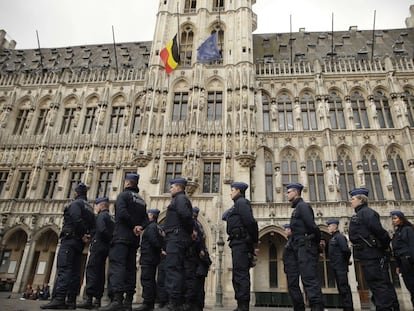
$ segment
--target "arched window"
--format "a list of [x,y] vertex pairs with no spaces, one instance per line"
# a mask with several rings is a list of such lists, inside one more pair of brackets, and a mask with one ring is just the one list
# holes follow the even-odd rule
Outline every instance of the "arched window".
[[410,190],[409,190],[407,178],[403,160],[401,158],[396,149],[392,149],[387,156],[388,160],[390,173],[392,178],[392,182],[395,198],[395,199],[400,200],[411,200]]
[[141,123],[141,110],[139,105],[135,105],[133,108],[133,117],[131,131],[132,133],[136,134],[140,131]]
[[340,96],[335,92],[330,92],[328,101],[329,107],[329,112],[331,127],[333,129],[345,129],[346,127],[345,117],[344,115],[343,104]]
[[207,119],[210,120],[216,121],[218,120],[222,120],[222,113],[223,95],[222,91],[210,91],[208,92],[207,101]]
[[278,112],[279,130],[284,131],[292,131],[294,130],[294,126],[293,109],[292,101],[288,94],[284,93],[283,93],[278,97],[277,104],[278,108]]
[[358,129],[365,128],[370,128],[368,116],[364,98],[362,96],[358,91],[355,91],[351,96],[351,102],[355,127]]
[[267,151],[265,154],[265,180],[266,198],[266,202],[273,202],[274,199],[273,194],[273,188],[274,190],[273,183],[273,167],[271,154]]
[[306,130],[317,130],[317,124],[316,111],[315,102],[313,97],[310,93],[306,92],[302,95],[301,102],[301,107],[302,115],[303,129]]
[[196,0],[185,0],[184,13],[194,13],[196,12],[197,2]]
[[276,245],[272,242],[270,242],[269,251],[269,287],[272,288],[277,288],[278,286],[278,268],[277,270],[278,265],[277,254],[277,249]]
[[181,34],[180,47],[180,65],[183,66],[191,66],[192,60],[192,56],[193,44],[194,36],[192,27],[190,25],[186,25],[184,29]]
[[335,277],[334,272],[331,266],[329,257],[328,256],[328,249],[329,241],[331,237],[330,235],[324,232],[321,232],[321,242],[325,243],[325,247],[321,247],[322,253],[319,260],[319,279],[321,280],[321,284],[322,288],[335,288]]
[[266,95],[262,95],[262,100],[263,118],[263,131],[270,131],[270,101],[268,96]]
[[[289,183],[298,182],[299,182],[299,173],[298,164],[295,155],[292,151],[293,150],[286,150],[282,155],[281,160],[282,158],[281,165],[282,183],[283,189],[286,189],[286,187]],[[286,200],[285,196],[284,195],[284,200]]]
[[374,101],[376,109],[378,119],[380,127],[383,128],[393,128],[394,126],[393,122],[390,108],[389,103],[387,98],[382,91],[376,91],[374,95]]
[[384,200],[384,197],[378,164],[375,155],[368,148],[364,153],[362,159],[362,163],[365,177],[366,187],[369,191],[369,200]]
[[342,200],[347,201],[349,198],[349,191],[355,188],[354,170],[351,158],[349,154],[346,149],[341,149],[343,150],[338,151],[337,168],[340,174],[339,179],[340,191]]
[[[86,109],[83,126],[82,129],[82,134],[89,134],[94,133],[97,125],[97,119],[99,116],[98,112],[97,114],[98,108],[98,99],[95,95],[87,101]],[[104,118],[103,114],[99,117]]]
[[108,132],[109,133],[115,134],[120,132],[122,126],[122,122],[125,114],[125,100],[124,96],[120,95],[118,95],[113,101],[112,106],[113,104],[110,117],[110,122]]
[[44,134],[46,127],[46,120],[49,109],[46,107],[41,107],[38,112],[37,117],[36,125],[34,135]]
[[212,6],[213,12],[218,12],[220,9],[220,11],[224,10],[224,0],[214,0],[213,3],[213,8]]
[[406,88],[405,93],[404,101],[407,108],[408,120],[409,120],[409,124],[412,128],[414,125],[414,97],[413,92],[407,89]]
[[174,94],[173,113],[172,119],[173,121],[186,120],[187,118],[188,95],[188,93],[187,92],[178,92]]
[[307,172],[309,188],[310,201],[326,201],[325,187],[323,186],[325,185],[323,169],[323,164],[319,154],[315,149],[308,154],[307,159]]

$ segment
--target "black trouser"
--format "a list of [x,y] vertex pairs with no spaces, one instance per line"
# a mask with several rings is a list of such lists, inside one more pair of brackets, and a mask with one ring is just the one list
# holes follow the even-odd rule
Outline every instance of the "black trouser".
[[360,261],[364,278],[368,286],[372,293],[372,300],[376,307],[376,311],[392,311],[398,304],[396,293],[393,285],[391,282],[388,271],[388,263],[383,261],[379,258],[377,259],[361,259]]
[[137,248],[134,244],[116,243],[111,246],[109,254],[109,275],[111,291],[113,294],[120,293],[128,293],[132,294],[135,293],[136,283],[136,258]]
[[140,277],[142,289],[142,293],[143,303],[149,305],[154,305],[156,296],[156,282],[155,278],[156,278],[157,265],[142,264],[141,267],[141,277]]
[[288,285],[288,291],[291,298],[294,309],[294,311],[305,311],[305,306],[303,296],[299,284],[299,275],[300,277],[299,270],[298,261],[295,255],[295,252],[291,249],[285,249],[283,255],[284,268],[284,272],[286,273]]
[[102,245],[96,244],[92,244],[86,270],[86,294],[91,297],[102,298],[104,290],[105,282],[105,274],[106,260],[108,256],[109,252],[109,246]]
[[196,282],[196,290],[197,288],[196,296],[196,300],[195,305],[202,310],[204,308],[205,304],[205,279],[206,277],[205,276],[197,275]]
[[167,254],[165,259],[166,279],[166,286],[170,302],[174,305],[181,305],[184,300],[184,296],[185,268],[184,264],[186,259],[186,251],[189,246],[190,242],[190,237],[181,235],[178,233],[168,233],[166,239],[166,250]]
[[411,301],[414,308],[414,268],[412,264],[406,259],[405,258],[401,260],[400,269],[404,282],[411,296]]
[[297,255],[296,255],[298,262],[299,271],[306,293],[310,306],[323,306],[323,299],[320,282],[318,274],[318,267],[319,255],[318,246],[314,242],[308,241],[298,241],[297,248],[295,248]]
[[353,303],[351,290],[349,285],[348,276],[348,270],[346,269],[335,269],[335,267],[333,267],[336,282],[339,294],[340,294],[342,300],[342,304],[345,309],[349,310],[353,309]]
[[168,302],[168,294],[166,286],[166,279],[165,262],[165,258],[162,258],[158,266],[157,277],[157,283],[158,299],[160,303],[164,304]]
[[84,244],[81,239],[65,239],[67,238],[61,240],[61,245],[58,252],[57,261],[57,277],[54,285],[53,298],[58,298],[63,300],[67,297],[76,297],[79,293],[81,277],[80,277],[82,250],[83,252]]
[[233,268],[232,273],[232,282],[235,293],[235,299],[239,302],[250,302],[250,276],[249,269],[250,271],[249,258],[249,252],[251,252],[251,247],[245,241],[233,239],[230,244],[232,252],[232,264]]
[[185,302],[188,304],[195,304],[198,291],[197,284],[196,270],[197,268],[197,254],[191,253],[192,254],[187,254],[186,259],[184,264],[185,270],[185,279],[184,283],[185,289]]

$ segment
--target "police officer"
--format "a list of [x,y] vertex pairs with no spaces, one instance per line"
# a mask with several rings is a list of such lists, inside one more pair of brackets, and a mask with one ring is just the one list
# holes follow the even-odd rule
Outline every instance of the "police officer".
[[81,277],[81,262],[82,252],[86,243],[90,242],[90,232],[95,228],[95,217],[92,209],[87,202],[87,187],[84,183],[79,183],[74,190],[75,198],[64,210],[63,225],[60,236],[61,240],[61,245],[58,252],[57,259],[57,276],[54,287],[52,299],[48,304],[39,307],[43,309],[76,309],[76,297],[79,293]]
[[301,196],[303,185],[299,183],[292,183],[287,186],[287,199],[292,205],[293,210],[290,223],[292,234],[292,247],[295,253],[295,258],[299,267],[299,271],[309,302],[312,311],[324,311],[323,302],[323,298],[318,273],[319,248],[320,238],[320,231],[314,220],[314,215],[313,210],[309,204],[305,202]]
[[166,257],[165,262],[166,278],[165,282],[169,298],[168,304],[159,310],[165,311],[170,310],[180,310],[184,299],[185,265],[186,255],[191,243],[193,230],[192,206],[191,202],[185,193],[185,188],[187,184],[187,180],[183,178],[177,178],[170,181],[170,193],[172,198],[167,210],[164,228],[166,236]]
[[412,306],[414,307],[414,229],[412,223],[409,222],[405,216],[401,211],[391,211],[392,221],[395,228],[395,232],[392,239],[392,246],[393,254],[397,262],[397,274],[401,273],[405,284],[410,293],[411,297]]
[[288,291],[292,301],[293,305],[294,311],[305,311],[305,306],[303,296],[299,284],[299,270],[298,261],[296,257],[296,253],[292,247],[292,240],[291,238],[292,234],[290,224],[283,225],[288,240],[287,241],[284,248],[282,257],[284,266],[284,272],[286,273],[288,285]]
[[141,267],[141,280],[143,304],[134,311],[153,311],[156,297],[156,277],[157,267],[160,261],[161,255],[161,251],[163,244],[163,238],[162,234],[163,232],[157,221],[160,211],[157,209],[148,209],[149,224],[146,227],[142,235],[140,251],[141,255],[140,256],[139,263]]
[[353,252],[354,260],[359,260],[365,280],[373,296],[372,298],[377,310],[399,310],[399,304],[397,299],[395,290],[390,280],[388,272],[389,265],[388,260],[388,252],[390,241],[391,240],[387,232],[381,225],[379,214],[368,206],[368,189],[362,188],[357,188],[349,192],[351,197],[350,202],[351,207],[355,210],[355,214],[351,218],[349,229],[349,238],[353,245]]
[[124,183],[124,191],[119,194],[116,200],[115,209],[115,226],[109,254],[109,281],[113,295],[113,301],[105,307],[98,309],[102,311],[117,311],[132,310],[132,302],[135,291],[136,283],[136,255],[140,240],[140,235],[148,222],[148,218],[146,210],[146,203],[139,194],[138,182],[139,178],[138,174],[131,173],[126,175]]
[[193,225],[192,240],[190,245],[187,251],[186,258],[184,266],[185,270],[185,303],[182,308],[183,311],[197,311],[197,297],[199,292],[197,274],[197,268],[199,264],[201,253],[204,257],[205,253],[204,252],[205,246],[204,242],[205,238],[204,233],[202,230],[201,226],[196,219],[199,212],[199,210],[196,206],[192,208]]
[[250,300],[250,278],[249,269],[255,265],[254,259],[258,252],[258,225],[253,215],[250,201],[245,198],[245,193],[248,186],[245,182],[233,182],[231,185],[231,197],[234,203],[226,215],[228,240],[230,241],[229,245],[232,252],[232,262],[233,270],[232,281],[238,306],[236,311],[248,311]]
[[195,278],[196,276],[195,285],[195,301],[193,311],[200,311],[204,309],[205,301],[205,279],[207,276],[210,266],[212,262],[207,249],[205,241],[205,233],[201,224],[198,220],[198,217],[200,209],[197,207],[193,207],[194,231],[196,232],[195,247],[196,259],[197,259],[196,263]]
[[[87,309],[97,308],[101,306],[101,300],[104,290],[106,260],[108,256],[115,222],[109,212],[109,199],[106,197],[102,197],[95,200],[95,209],[97,213],[96,220],[96,227],[90,247],[90,251],[86,271],[86,296],[84,302],[76,307]],[[95,301],[93,302],[93,297],[95,297]]]
[[328,253],[331,267],[334,272],[336,282],[339,293],[342,299],[342,305],[345,311],[352,311],[354,310],[353,306],[352,295],[348,279],[348,269],[351,252],[348,246],[348,242],[346,237],[338,231],[339,220],[335,219],[331,219],[326,222],[328,226],[328,231],[332,236],[328,244]]

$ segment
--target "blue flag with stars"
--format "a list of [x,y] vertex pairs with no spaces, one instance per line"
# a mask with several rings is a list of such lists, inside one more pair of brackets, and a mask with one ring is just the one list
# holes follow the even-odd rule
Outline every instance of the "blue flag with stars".
[[202,63],[206,63],[215,61],[216,60],[221,59],[221,54],[218,48],[217,41],[217,32],[215,32],[205,40],[200,46],[197,50],[198,51],[197,56],[197,61]]

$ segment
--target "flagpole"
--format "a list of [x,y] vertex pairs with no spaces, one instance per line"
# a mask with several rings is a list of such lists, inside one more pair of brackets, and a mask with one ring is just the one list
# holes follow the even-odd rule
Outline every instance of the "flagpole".
[[332,11],[332,32],[331,36],[332,34],[331,43],[331,59],[333,58],[334,54],[334,13]]
[[374,18],[373,25],[372,42],[372,50],[371,57],[371,61],[372,63],[374,59],[374,55],[375,39],[375,26],[376,14],[376,10],[374,10]]
[[115,58],[116,70],[116,74],[118,77],[118,63],[117,58],[116,47],[115,40],[114,27],[112,24],[112,28],[113,42],[114,52]]
[[37,39],[38,47],[40,58],[40,63],[42,71],[42,73],[44,69],[43,64],[43,59],[40,46],[40,42],[38,32],[36,29],[36,33]]
[[293,66],[293,51],[292,34],[292,15],[290,15],[290,41],[289,39],[290,43],[290,56],[291,70]]
[[179,12],[179,0],[177,3],[177,43],[179,47],[180,41],[180,27]]

